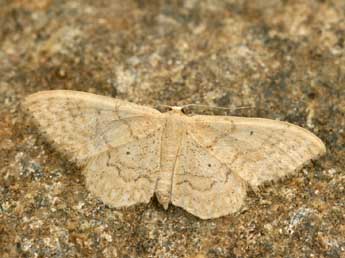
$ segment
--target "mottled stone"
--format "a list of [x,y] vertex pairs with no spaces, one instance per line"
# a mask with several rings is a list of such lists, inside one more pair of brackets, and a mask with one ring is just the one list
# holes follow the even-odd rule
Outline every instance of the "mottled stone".
[[[321,1],[306,0],[274,1],[231,0],[227,1],[37,1],[0,1],[0,243],[1,257],[230,257],[343,257],[345,252],[344,200],[345,192],[345,117],[345,57],[345,4],[343,0]],[[177,105],[196,103],[229,107],[250,106],[254,108],[241,111],[241,115],[263,117],[288,121],[311,130],[325,142],[328,152],[326,156],[304,168],[302,172],[281,182],[263,187],[248,194],[245,210],[213,221],[201,221],[183,210],[172,206],[165,212],[155,199],[147,204],[120,210],[115,210],[98,201],[88,193],[80,168],[68,162],[46,142],[19,111],[19,102],[30,93],[49,89],[65,89],[85,91],[124,99],[141,104],[155,106],[160,104]]]

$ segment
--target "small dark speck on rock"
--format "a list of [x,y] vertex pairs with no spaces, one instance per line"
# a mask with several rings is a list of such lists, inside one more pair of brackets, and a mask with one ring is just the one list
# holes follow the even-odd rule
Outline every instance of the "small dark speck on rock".
[[22,160],[22,175],[26,177],[31,177],[35,180],[37,180],[41,179],[44,175],[41,165],[33,161],[32,162],[28,162],[24,160]]
[[227,93],[225,94],[221,97],[219,98],[215,101],[218,106],[221,107],[227,107],[230,103],[230,95],[231,94]]

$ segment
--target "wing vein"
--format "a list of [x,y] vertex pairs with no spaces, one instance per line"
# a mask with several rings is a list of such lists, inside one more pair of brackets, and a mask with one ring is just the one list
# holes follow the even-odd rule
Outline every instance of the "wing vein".
[[190,135],[190,136],[196,144],[205,149],[209,155],[215,159],[220,163],[225,166],[228,170],[227,174],[226,175],[226,180],[223,182],[227,182],[228,175],[229,172],[233,174],[246,184],[247,184],[245,179],[243,178],[236,172],[229,167],[227,163],[225,163],[217,157],[214,153],[210,152],[208,148],[202,145],[196,138],[191,131],[187,129],[187,130]]

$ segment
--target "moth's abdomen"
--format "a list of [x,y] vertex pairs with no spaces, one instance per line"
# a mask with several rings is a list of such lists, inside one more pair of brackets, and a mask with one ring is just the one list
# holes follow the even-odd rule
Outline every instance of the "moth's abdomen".
[[158,177],[155,191],[158,201],[162,204],[165,209],[167,209],[171,199],[172,182],[173,174],[175,169],[177,157],[179,152],[182,137],[185,130],[185,126],[183,124],[183,118],[179,115],[173,114],[167,117],[166,124],[162,135],[161,146],[160,172]]

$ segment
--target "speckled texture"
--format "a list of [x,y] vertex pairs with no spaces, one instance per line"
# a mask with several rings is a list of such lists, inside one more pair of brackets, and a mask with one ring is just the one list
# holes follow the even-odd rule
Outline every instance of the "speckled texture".
[[[345,2],[341,0],[317,1],[240,0],[218,1],[104,1],[0,0],[0,252],[2,257],[189,257],[194,258],[235,257],[345,257],[345,53]],[[303,126],[318,135],[328,146],[328,155],[307,166],[297,175],[249,193],[245,209],[238,213],[218,219],[202,221],[179,208],[172,207],[165,211],[153,199],[149,204],[121,210],[109,209],[89,194],[80,171],[46,143],[20,110],[19,103],[27,94],[46,89],[69,89],[86,91],[125,99],[136,103],[155,106],[160,104],[177,105],[193,103],[231,107],[252,105],[254,109],[242,110],[245,115],[285,120]]]

